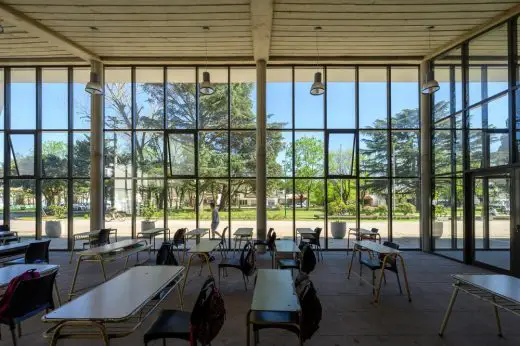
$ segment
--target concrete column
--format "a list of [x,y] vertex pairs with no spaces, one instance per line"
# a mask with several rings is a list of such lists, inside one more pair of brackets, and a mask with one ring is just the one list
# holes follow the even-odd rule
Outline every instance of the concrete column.
[[[90,155],[91,162],[90,175],[90,226],[91,230],[100,229],[104,227],[103,193],[103,140],[103,95],[93,95],[91,97],[91,132]],[[103,64],[98,61],[91,61],[91,72],[96,73],[101,84],[104,84]]]
[[266,60],[258,60],[256,64],[257,80],[257,111],[256,154],[257,158],[256,175],[256,191],[257,213],[257,238],[262,240],[266,239],[266,161]]
[[[432,157],[431,152],[431,118],[430,95],[425,95],[421,93],[420,100],[420,111],[421,109],[420,120],[421,150],[420,160],[421,170],[420,190],[421,192],[421,218],[420,227],[422,242],[422,251],[432,251],[431,240],[432,196],[431,189],[432,186],[431,181],[431,161]],[[420,67],[421,85],[423,82],[429,67],[429,63],[423,62]]]

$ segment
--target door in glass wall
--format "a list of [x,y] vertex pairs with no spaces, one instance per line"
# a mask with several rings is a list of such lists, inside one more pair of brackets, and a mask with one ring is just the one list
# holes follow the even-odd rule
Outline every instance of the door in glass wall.
[[473,182],[473,207],[474,261],[482,263],[503,269],[510,270],[510,233],[511,225],[510,218],[511,198],[510,185],[511,181],[509,174],[497,176],[475,176]]

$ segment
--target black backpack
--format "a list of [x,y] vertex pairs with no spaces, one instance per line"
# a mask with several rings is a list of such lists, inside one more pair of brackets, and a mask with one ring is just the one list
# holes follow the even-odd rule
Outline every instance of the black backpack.
[[253,274],[256,270],[256,258],[255,249],[252,244],[251,242],[247,242],[242,251],[240,259],[241,269],[244,275],[249,276]]
[[156,265],[173,265],[177,266],[178,262],[174,255],[173,251],[173,247],[171,243],[169,242],[163,242],[157,254],[156,261]]
[[299,287],[297,286],[298,295],[302,311],[302,319],[300,332],[304,341],[310,339],[319,328],[319,324],[322,318],[322,306],[317,294],[317,292],[312,282],[307,278],[306,278],[302,280],[301,279]]
[[197,341],[204,345],[209,345],[214,338],[218,335],[224,323],[226,312],[223,298],[217,288],[213,277],[209,277],[204,284],[199,294],[190,318],[190,346],[196,346]]
[[301,271],[307,274],[311,273],[315,268],[317,262],[316,259],[314,252],[311,246],[307,244],[303,246],[302,253],[301,267]]

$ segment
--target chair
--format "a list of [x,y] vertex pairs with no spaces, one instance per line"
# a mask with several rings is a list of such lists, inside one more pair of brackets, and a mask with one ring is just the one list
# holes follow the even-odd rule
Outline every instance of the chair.
[[30,243],[27,248],[24,257],[3,263],[7,265],[22,264],[36,264],[49,263],[49,248],[51,240],[46,240],[44,241],[38,241]]
[[97,235],[89,240],[88,242],[84,242],[83,244],[83,248],[85,248],[85,245],[91,247],[89,248],[102,246],[110,243],[110,238],[109,240],[110,233],[113,229],[101,229]]
[[5,324],[9,326],[12,335],[13,345],[17,345],[16,335],[14,329],[18,325],[18,337],[21,338],[21,322],[45,310],[54,309],[55,307],[53,299],[53,289],[57,271],[51,273],[37,278],[21,281],[15,288],[8,307],[0,317],[0,324]]
[[323,261],[323,255],[320,242],[320,236],[322,232],[322,228],[317,227],[319,228],[316,228],[314,234],[303,234],[302,237],[302,242],[306,242],[310,245],[315,247],[316,251],[318,251],[318,262],[320,258],[320,253]]
[[[143,338],[145,346],[150,342],[154,340],[161,339],[163,340],[163,345],[166,345],[166,339],[179,339],[187,341],[190,341],[191,337],[191,332],[190,334],[191,327],[192,313],[190,312],[175,310],[162,310],[159,314],[159,316],[145,334]],[[201,298],[205,298],[203,294],[211,284],[214,288],[214,279],[208,279],[202,287],[199,296],[194,306],[198,305]],[[209,312],[210,314],[215,312],[214,310]]]
[[265,240],[260,240],[258,239],[254,241],[254,245],[256,249],[256,246],[262,246],[260,245],[267,246],[269,245],[269,240],[271,235],[274,230],[274,228],[269,228],[267,235]]
[[[360,258],[360,277],[362,274],[362,265],[367,266],[372,272],[372,280],[373,290],[375,290],[375,271],[381,269],[385,255],[381,254],[378,256],[370,256],[367,258]],[[399,288],[400,294],[402,294],[402,290],[399,276],[398,271],[397,260],[393,257],[389,256],[385,264],[384,270],[388,270],[396,274],[397,281]],[[393,242],[385,241],[383,245],[397,250],[399,249],[399,245]],[[382,274],[384,278],[384,271]]]
[[[179,259],[180,258],[179,251],[179,246],[182,245],[186,248],[186,242],[185,235],[187,231],[187,228],[179,228],[175,233],[172,241],[172,245],[176,247],[177,251],[177,255]],[[184,263],[184,261],[185,251],[183,250],[182,262]]]
[[365,235],[361,234],[359,238],[361,239],[359,240],[370,240],[375,242],[379,236],[379,243],[381,242],[380,239],[381,240],[379,232],[379,229],[375,228],[371,228],[371,230],[372,234],[368,235]]
[[[221,269],[226,276],[227,274],[227,268],[232,268],[240,270],[242,273],[245,289],[247,292],[247,287],[248,277],[252,276],[256,271],[256,260],[255,249],[251,242],[247,242],[241,252],[240,258],[237,260],[233,258],[225,258],[218,264],[219,284],[219,289],[220,287]],[[252,264],[247,262],[252,255]]]
[[316,263],[316,257],[312,248],[309,244],[305,244],[302,249],[301,259],[280,259],[278,262],[278,268],[281,269],[292,269],[290,270],[296,269],[306,274],[310,274],[314,270]]
[[226,231],[227,233],[229,229],[230,228],[226,226],[223,230],[221,235],[217,232],[215,230],[214,234],[215,233],[220,237],[213,237],[210,239],[215,240],[220,240],[220,243],[218,244],[219,250],[220,248],[222,258],[227,257],[223,254],[225,254],[226,246]]

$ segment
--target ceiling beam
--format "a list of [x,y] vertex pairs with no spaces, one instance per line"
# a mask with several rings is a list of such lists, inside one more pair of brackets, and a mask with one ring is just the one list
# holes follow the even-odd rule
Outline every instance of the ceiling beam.
[[499,14],[483,24],[477,26],[465,33],[445,44],[437,48],[423,58],[423,62],[429,60],[449,50],[458,46],[467,40],[473,37],[490,29],[495,26],[520,13],[520,4],[519,4]]
[[268,61],[270,49],[271,35],[273,16],[273,0],[251,0],[250,8],[251,12],[251,27],[253,43],[253,49],[255,61],[262,60]]
[[92,60],[100,60],[99,56],[87,49],[37,21],[23,13],[10,6],[0,2],[0,17],[8,22],[49,43],[65,50],[75,56],[89,62]]

